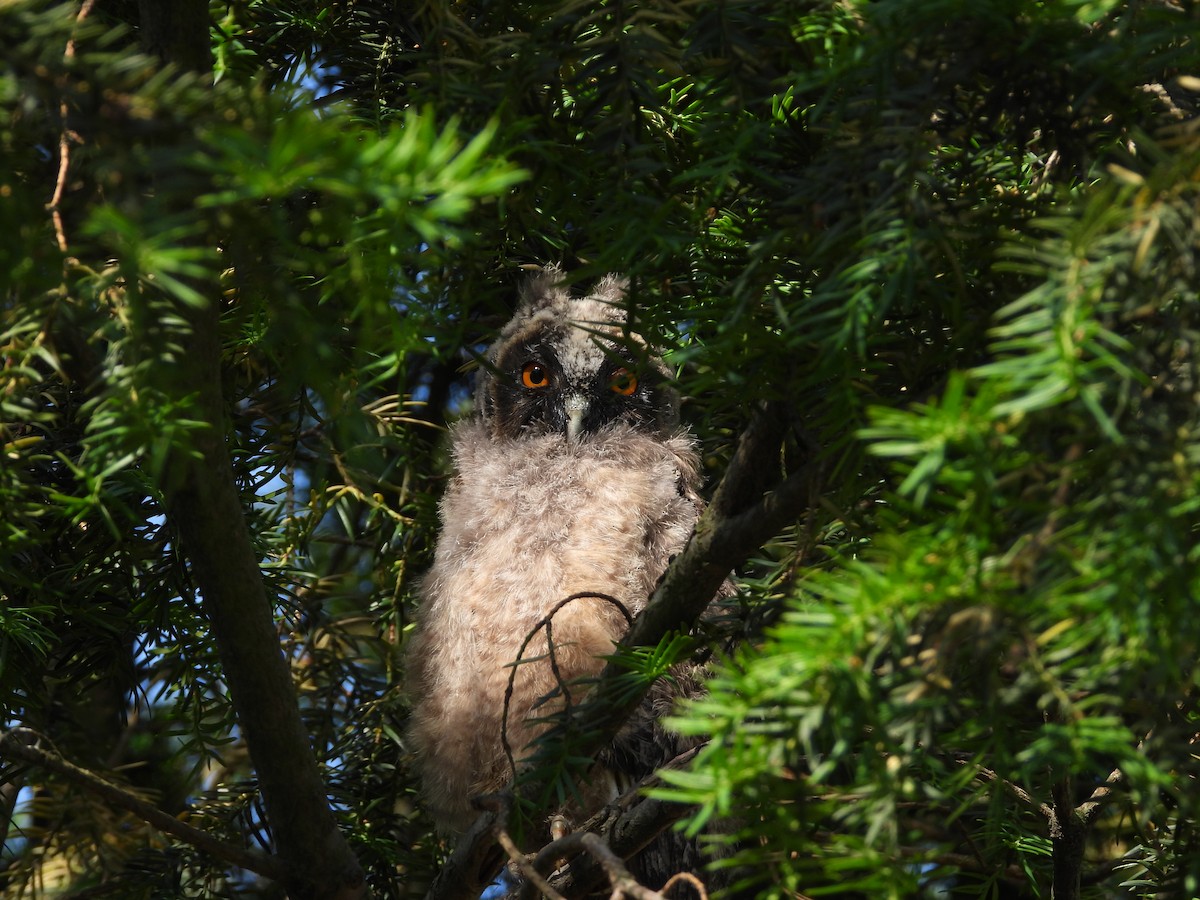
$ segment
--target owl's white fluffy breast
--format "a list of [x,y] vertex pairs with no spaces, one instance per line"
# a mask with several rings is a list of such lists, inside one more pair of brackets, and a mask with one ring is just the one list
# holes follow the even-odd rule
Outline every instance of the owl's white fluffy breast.
[[696,457],[690,440],[684,435],[665,440],[618,426],[574,444],[556,435],[495,441],[479,423],[462,423],[455,429],[453,447],[456,475],[442,502],[443,529],[429,583],[433,604],[449,604],[484,620],[495,615],[515,625],[517,620],[535,621],[570,593],[592,590],[614,595],[636,613],[645,600],[669,554],[676,552],[689,534],[697,511],[689,496],[696,476]]

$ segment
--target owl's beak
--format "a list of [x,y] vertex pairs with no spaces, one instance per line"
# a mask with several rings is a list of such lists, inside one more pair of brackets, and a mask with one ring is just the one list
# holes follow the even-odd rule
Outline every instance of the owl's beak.
[[583,420],[588,407],[588,401],[584,395],[576,393],[568,396],[564,404],[567,420],[567,438],[569,442],[574,443],[582,430]]

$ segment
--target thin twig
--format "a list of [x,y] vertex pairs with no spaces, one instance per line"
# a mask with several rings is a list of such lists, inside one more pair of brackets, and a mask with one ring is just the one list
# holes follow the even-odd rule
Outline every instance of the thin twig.
[[691,885],[696,892],[700,900],[708,900],[707,889],[701,880],[693,874],[688,872],[679,872],[672,876],[663,886],[660,893],[664,895],[678,882],[685,882]]
[[[1039,811],[1051,823],[1055,822],[1055,811],[1050,805],[1037,800],[1021,787],[1003,778],[993,771],[983,767],[978,767],[976,771],[976,777],[999,784],[1020,801],[1031,808]],[[963,760],[964,765],[970,764]]]
[[512,663],[503,701],[501,725],[501,743],[513,777],[515,778],[517,771],[514,755],[508,736],[508,720],[518,667],[522,664],[533,660],[523,660],[524,653],[537,634],[544,629],[547,631],[548,653],[552,670],[560,686],[567,698],[567,711],[570,711],[570,697],[558,666],[553,646],[551,624],[554,616],[567,605],[581,599],[598,599],[614,605],[625,619],[628,626],[634,620],[623,603],[611,595],[599,592],[579,592],[566,597],[554,606],[528,633],[519,648],[515,659]]
[[[80,141],[79,136],[69,128],[67,123],[69,112],[68,102],[64,99],[60,104],[60,113],[62,124],[59,141],[59,167],[54,191],[51,199],[47,206],[50,211],[59,249],[66,254],[69,248],[60,208],[60,204],[65,191],[70,162],[70,146],[73,141]],[[75,20],[76,27],[89,15],[95,4],[95,0],[84,0]],[[76,41],[73,32],[67,42],[64,52],[64,59],[69,62],[76,56]]]
[[29,728],[18,727],[0,733],[0,754],[53,773],[95,794],[114,806],[124,809],[155,828],[199,849],[219,860],[282,883],[288,875],[287,867],[277,857],[227,843],[208,833],[183,822],[133,794],[128,790],[66,760],[57,754],[37,746],[45,741],[41,735]]
[[534,867],[525,855],[520,850],[504,828],[498,826],[495,831],[497,840],[528,882],[535,886],[549,900],[565,900]]

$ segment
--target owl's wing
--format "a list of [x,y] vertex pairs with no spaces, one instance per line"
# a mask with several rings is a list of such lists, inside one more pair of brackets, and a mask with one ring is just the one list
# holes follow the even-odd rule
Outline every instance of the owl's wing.
[[598,754],[598,762],[621,777],[626,785],[636,784],[677,757],[704,742],[701,738],[683,736],[665,728],[662,720],[673,712],[676,704],[681,699],[700,696],[703,692],[704,667],[693,663],[686,663],[675,666],[670,675],[654,684],[638,708],[610,745]]
[[[663,718],[670,714],[679,700],[702,695],[707,667],[697,663],[684,663],[675,667],[669,676],[656,683],[625,727],[608,747],[598,755],[598,762],[618,775],[618,781],[634,785],[704,742],[702,737],[680,735],[664,727]],[[701,838],[691,837],[669,826],[626,862],[629,872],[643,885],[658,891],[675,873],[686,872],[700,876],[710,891],[722,889],[729,898],[749,897],[745,892],[727,893],[736,881],[738,869],[725,869],[715,874],[705,872],[705,866],[712,858],[712,849],[704,846]],[[667,894],[670,898],[695,896],[691,888],[681,885]],[[722,831],[726,824],[717,827]]]

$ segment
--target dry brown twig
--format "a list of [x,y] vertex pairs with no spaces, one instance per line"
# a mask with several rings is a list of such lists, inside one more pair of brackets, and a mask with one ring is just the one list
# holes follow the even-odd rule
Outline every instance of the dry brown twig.
[[[81,142],[81,137],[68,126],[69,107],[65,99],[60,103],[60,113],[62,124],[59,141],[59,165],[54,192],[47,206],[51,216],[59,249],[64,253],[68,252],[68,243],[61,213],[60,206],[65,190],[70,164],[70,149],[72,142]],[[75,21],[77,27],[91,12],[95,4],[95,0],[84,0]],[[74,34],[68,39],[64,52],[64,59],[68,62],[74,58],[76,53],[76,43]]]
[[511,861],[528,881],[536,887],[547,900],[565,900],[538,871],[526,855],[521,852],[507,832],[501,827],[496,827],[496,837]]
[[[614,852],[601,837],[591,832],[581,831],[565,835],[542,848],[538,857],[570,858],[585,851],[598,862],[609,881],[611,888],[610,900],[665,900],[665,893],[677,884],[686,883],[692,886],[699,900],[708,900],[707,891],[702,881],[690,872],[679,872],[672,876],[660,891],[643,886],[627,868],[623,859]],[[533,882],[548,900],[562,900],[562,896],[545,881],[530,860],[518,850],[509,837],[502,830],[498,830],[498,837],[523,876]]]

